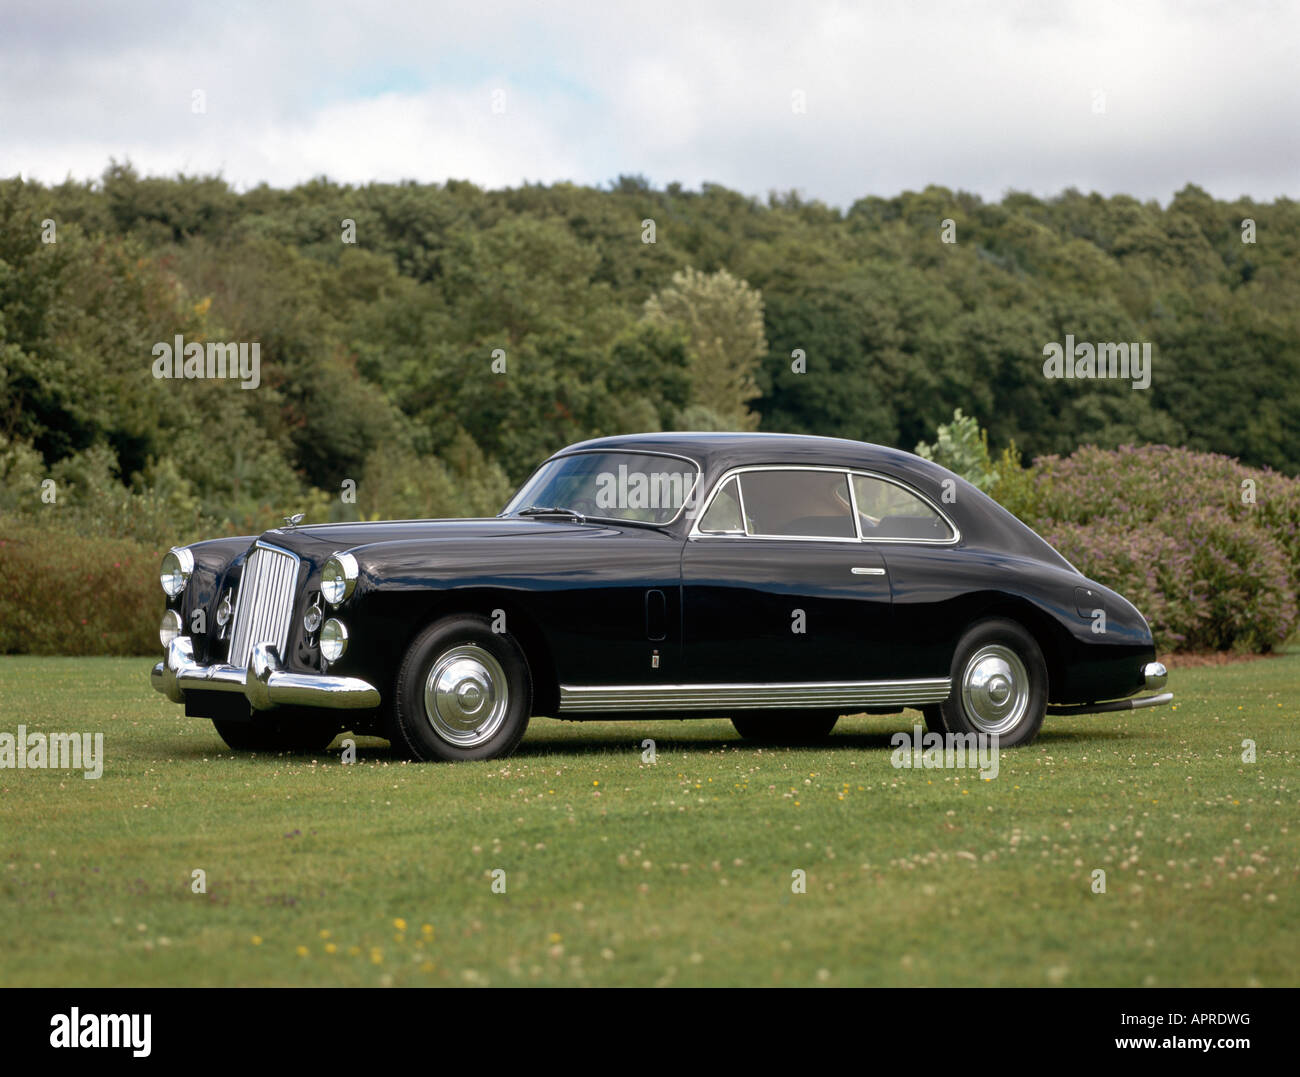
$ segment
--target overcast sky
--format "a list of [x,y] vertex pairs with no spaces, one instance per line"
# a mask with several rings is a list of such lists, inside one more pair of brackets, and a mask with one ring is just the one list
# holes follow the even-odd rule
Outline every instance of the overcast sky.
[[1300,195],[1300,4],[1253,0],[1164,2],[836,3],[614,3],[607,0],[321,4],[289,0],[248,3],[65,3],[60,0],[0,0],[0,174],[50,181],[98,176],[112,157],[150,174],[219,173],[236,186],[289,185],[322,174],[343,182],[466,179],[490,187],[563,180],[595,184],[638,172],[655,184],[716,182],[752,194],[791,189],[842,207],[865,194],[890,195],[936,183],[997,199],[1010,188],[1048,195],[1069,187],[1164,200],[1189,181],[1225,198]]

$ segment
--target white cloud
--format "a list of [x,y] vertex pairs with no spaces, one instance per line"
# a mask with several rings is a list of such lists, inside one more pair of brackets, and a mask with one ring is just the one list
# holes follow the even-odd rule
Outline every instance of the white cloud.
[[[1295,194],[1300,152],[1295,126],[1300,87],[1289,52],[1300,28],[1298,10],[1245,0],[1230,4],[1076,2],[1068,4],[662,4],[620,10],[584,2],[487,3],[472,7],[283,4],[256,6],[128,4],[99,11],[32,3],[10,6],[0,55],[0,172],[48,180],[99,175],[111,155],[152,173],[219,171],[238,186],[289,185],[322,173],[340,180],[466,178],[487,186],[566,179],[594,183],[640,171],[658,183],[715,181],[751,193],[793,188],[834,203],[941,182],[996,198],[1009,187],[1051,194],[1069,185],[1164,199],[1188,181],[1222,196]],[[208,97],[204,116],[189,110],[195,88]],[[495,89],[507,92],[504,114],[490,111]],[[791,111],[795,90],[806,93],[807,113]],[[1105,93],[1105,112],[1092,111],[1096,91]]]

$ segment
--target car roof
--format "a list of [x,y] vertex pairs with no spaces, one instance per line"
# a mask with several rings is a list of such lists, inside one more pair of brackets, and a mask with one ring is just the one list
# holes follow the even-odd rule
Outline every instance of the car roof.
[[603,437],[572,444],[554,455],[560,457],[579,452],[606,450],[656,452],[686,457],[700,464],[707,489],[725,472],[736,467],[765,464],[782,464],[863,469],[903,480],[943,507],[954,518],[963,534],[963,546],[969,543],[1045,561],[1077,574],[1077,570],[1033,530],[964,479],[935,462],[895,448],[845,439],[797,434],[750,432],[654,432]]
[[840,438],[781,433],[737,432],[655,432],[597,438],[571,445],[555,455],[594,450],[645,451],[675,454],[697,460],[706,472],[748,464],[784,463],[863,468],[884,467],[904,472],[927,471],[937,466],[912,454],[894,448]]

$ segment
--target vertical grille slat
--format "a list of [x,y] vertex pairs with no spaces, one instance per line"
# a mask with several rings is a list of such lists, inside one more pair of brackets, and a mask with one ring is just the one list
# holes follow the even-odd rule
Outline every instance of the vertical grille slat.
[[274,644],[283,657],[291,624],[300,559],[296,555],[265,545],[258,545],[249,556],[245,565],[237,596],[228,662],[236,666],[246,666],[254,644],[268,642]]

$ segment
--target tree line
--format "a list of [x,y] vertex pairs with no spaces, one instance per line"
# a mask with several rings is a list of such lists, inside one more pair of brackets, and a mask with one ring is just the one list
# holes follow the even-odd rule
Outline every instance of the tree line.
[[[941,188],[859,200],[844,211],[788,193],[757,199],[712,184],[695,191],[624,176],[603,188],[556,184],[487,191],[465,182],[340,185],[321,179],[286,190],[260,187],[239,193],[217,177],[154,178],[114,162],[97,181],[49,185],[0,180],[0,511],[22,515],[49,477],[108,530],[140,533],[151,513],[240,529],[303,506],[310,516],[494,513],[538,461],[566,443],[601,434],[654,429],[759,429],[831,435],[915,448],[960,408],[979,423],[995,453],[1013,442],[1026,457],[1071,452],[1080,445],[1167,444],[1226,454],[1247,464],[1300,473],[1300,213],[1294,200],[1221,202],[1189,184],[1164,205],[1070,190],[1048,199],[1010,192],[997,203]],[[230,379],[154,377],[154,348],[179,344],[257,344],[261,367],[256,389]],[[1149,387],[1131,379],[1045,377],[1043,356],[1066,341],[1150,346]]]

